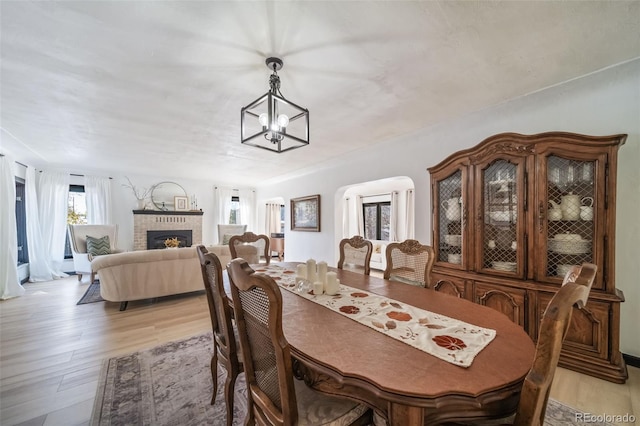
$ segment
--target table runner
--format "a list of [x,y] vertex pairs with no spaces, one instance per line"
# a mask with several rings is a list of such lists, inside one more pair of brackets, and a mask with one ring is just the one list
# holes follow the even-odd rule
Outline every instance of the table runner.
[[256,272],[266,273],[274,279],[280,287],[328,308],[351,319],[429,354],[458,366],[469,367],[476,355],[490,343],[496,336],[495,330],[475,326],[453,318],[431,312],[373,293],[341,284],[337,295],[314,295],[310,292],[304,293],[298,292],[295,280],[295,271],[276,265],[270,265],[256,269]]

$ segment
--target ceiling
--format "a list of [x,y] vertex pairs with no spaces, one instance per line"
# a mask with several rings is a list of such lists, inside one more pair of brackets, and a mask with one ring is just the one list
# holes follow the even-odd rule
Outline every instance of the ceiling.
[[[182,1],[86,1],[30,2],[1,0],[1,150],[37,167],[90,170],[106,174],[121,172],[257,185],[327,162],[344,154],[606,68],[640,57],[640,1],[586,2],[393,1],[375,2],[311,1],[270,2]],[[240,144],[240,109],[267,91],[269,72],[263,61],[270,56],[280,56],[284,62],[281,91],[286,98],[310,110],[310,145],[284,154],[276,154]]]

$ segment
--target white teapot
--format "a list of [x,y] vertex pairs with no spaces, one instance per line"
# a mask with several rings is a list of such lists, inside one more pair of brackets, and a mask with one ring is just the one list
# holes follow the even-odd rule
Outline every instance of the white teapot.
[[442,202],[442,206],[445,210],[445,215],[447,219],[453,221],[457,221],[461,219],[461,211],[460,198],[454,197],[449,199]]

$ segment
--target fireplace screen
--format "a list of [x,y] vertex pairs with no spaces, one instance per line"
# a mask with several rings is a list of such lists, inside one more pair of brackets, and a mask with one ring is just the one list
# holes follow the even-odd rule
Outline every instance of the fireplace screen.
[[147,249],[163,249],[167,248],[165,241],[170,240],[177,239],[179,243],[179,247],[191,247],[192,243],[192,230],[161,230],[159,231],[147,231]]

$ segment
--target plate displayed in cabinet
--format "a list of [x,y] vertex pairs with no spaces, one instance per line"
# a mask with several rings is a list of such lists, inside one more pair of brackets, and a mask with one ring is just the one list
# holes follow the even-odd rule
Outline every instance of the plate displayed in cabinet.
[[492,262],[492,264],[493,269],[495,269],[501,271],[511,272],[515,272],[517,268],[517,263],[513,262],[507,262],[496,261]]
[[549,242],[549,250],[561,254],[571,254],[575,255],[580,254],[585,254],[589,252],[591,247],[591,241],[589,240],[568,241],[564,240],[550,239]]

